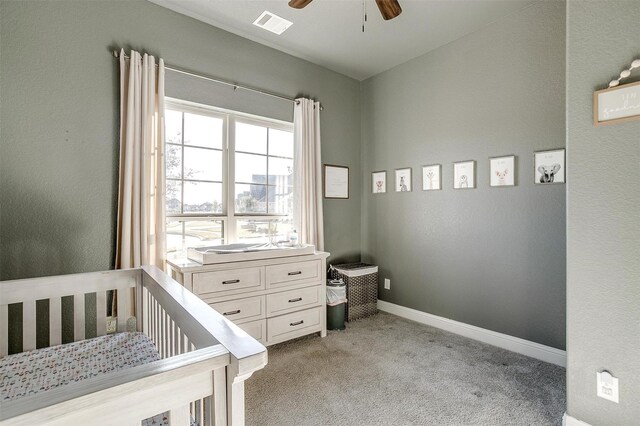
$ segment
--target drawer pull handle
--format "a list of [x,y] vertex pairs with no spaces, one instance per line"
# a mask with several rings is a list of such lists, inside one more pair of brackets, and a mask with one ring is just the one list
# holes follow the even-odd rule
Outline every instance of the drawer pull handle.
[[293,272],[289,272],[288,275],[291,276],[298,275],[302,274],[302,271],[295,271]]
[[231,311],[223,313],[224,316],[233,315],[237,314],[241,312],[241,310],[237,309],[239,310]]
[[233,279],[235,280],[231,280],[223,281],[222,284],[224,285],[231,284],[235,284],[240,282],[240,280],[238,279]]
[[302,301],[302,298],[300,297],[292,299],[290,299],[287,301],[290,303],[292,303]]
[[290,326],[295,326],[303,324],[305,322],[302,320],[299,321],[294,323],[290,323]]

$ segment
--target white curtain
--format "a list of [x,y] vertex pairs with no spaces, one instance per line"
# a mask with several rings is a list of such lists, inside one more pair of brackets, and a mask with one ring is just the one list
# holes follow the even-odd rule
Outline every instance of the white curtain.
[[116,268],[120,269],[136,267],[143,265],[155,265],[164,270],[165,254],[165,218],[164,214],[165,180],[164,155],[164,64],[161,58],[156,65],[155,57],[141,54],[131,50],[130,59],[125,59],[125,52],[120,50],[120,83],[121,105],[119,183],[116,256]]
[[323,216],[322,197],[321,143],[320,132],[320,103],[304,98],[299,98],[294,105],[294,134],[295,154],[294,158],[295,186],[294,194],[295,200],[294,218],[297,228],[300,243],[314,245],[318,251],[324,250]]

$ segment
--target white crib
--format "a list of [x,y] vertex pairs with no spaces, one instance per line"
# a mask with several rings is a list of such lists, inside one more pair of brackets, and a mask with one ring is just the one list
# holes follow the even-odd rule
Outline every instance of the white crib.
[[[107,333],[107,293],[117,290],[117,331],[125,331],[128,323],[153,341],[161,359],[157,361],[69,384],[0,404],[0,425],[93,425],[97,424],[140,425],[143,420],[167,411],[169,425],[188,426],[193,421],[200,425],[244,425],[244,380],[267,364],[266,348],[154,266],[133,269],[7,281],[0,282],[0,358],[7,355],[9,334],[16,326],[9,323],[9,305],[22,304],[22,351],[36,350],[36,301],[48,300],[49,347],[62,344],[62,297],[73,296],[73,341],[84,340],[87,313],[95,311],[96,335],[101,336]],[[95,294],[95,306],[85,306],[85,294]]]

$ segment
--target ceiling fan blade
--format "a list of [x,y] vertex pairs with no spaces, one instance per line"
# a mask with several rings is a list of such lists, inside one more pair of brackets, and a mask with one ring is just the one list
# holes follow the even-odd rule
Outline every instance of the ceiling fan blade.
[[290,7],[298,9],[301,9],[308,5],[312,0],[290,0],[288,4]]
[[[382,15],[384,20],[389,20],[394,18],[401,14],[402,10],[397,0],[376,0],[377,5]],[[291,0],[290,5],[293,1],[295,0]]]

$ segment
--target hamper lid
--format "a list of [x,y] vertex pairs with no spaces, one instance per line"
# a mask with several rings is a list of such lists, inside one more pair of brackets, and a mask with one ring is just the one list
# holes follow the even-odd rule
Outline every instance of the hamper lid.
[[353,263],[349,264],[343,264],[332,266],[330,266],[340,273],[348,277],[355,277],[374,273],[378,273],[378,266],[364,263]]

